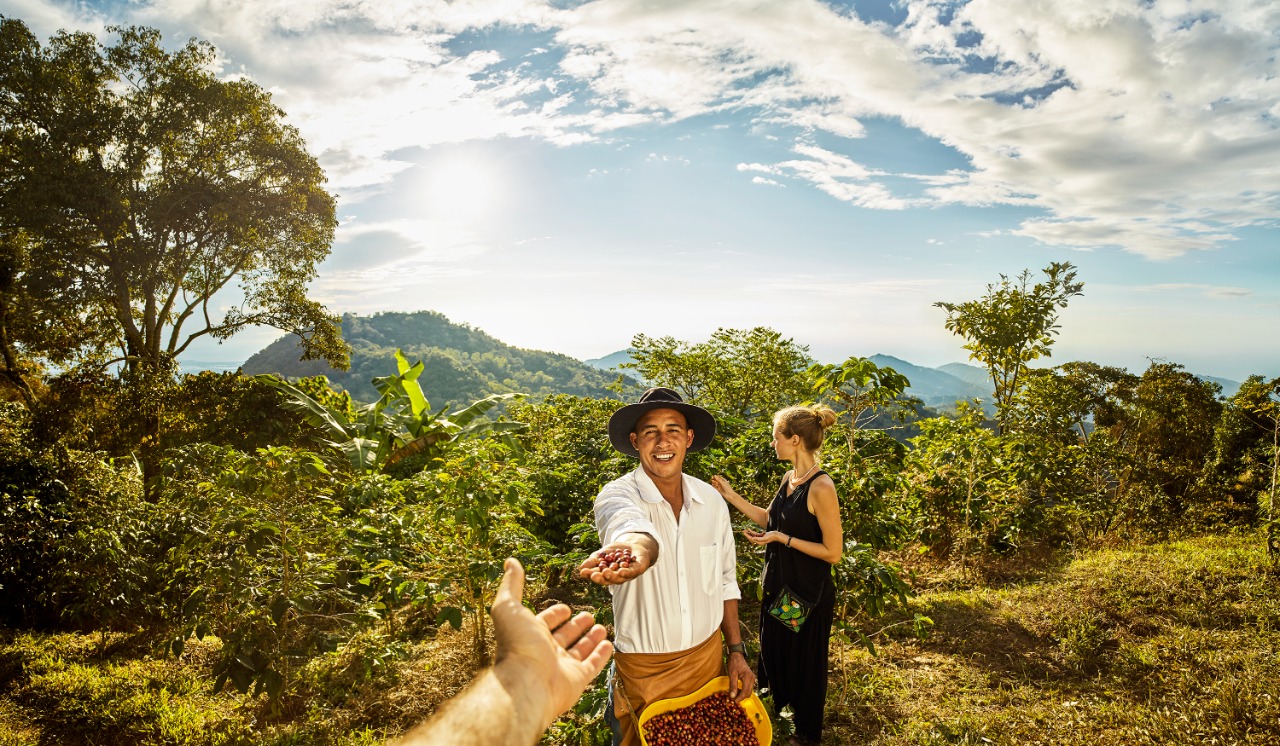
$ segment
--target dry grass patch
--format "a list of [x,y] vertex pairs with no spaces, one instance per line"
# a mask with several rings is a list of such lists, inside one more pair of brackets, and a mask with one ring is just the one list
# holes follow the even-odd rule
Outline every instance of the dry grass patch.
[[901,746],[908,744],[1278,744],[1280,734],[1280,573],[1267,565],[1260,544],[1253,537],[1217,538],[1094,553],[1046,573],[1040,580],[1002,589],[935,590],[922,593],[910,608],[934,619],[934,635],[924,642],[902,637],[882,643],[878,659],[849,648],[836,658],[829,708],[831,731],[825,743]]

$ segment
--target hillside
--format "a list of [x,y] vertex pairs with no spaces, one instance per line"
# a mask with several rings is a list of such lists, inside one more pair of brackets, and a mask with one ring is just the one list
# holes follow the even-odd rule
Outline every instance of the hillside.
[[631,354],[632,350],[629,348],[625,350],[620,350],[600,358],[596,358],[585,360],[584,363],[593,367],[605,370],[618,370],[622,364],[634,362]]
[[510,346],[467,324],[455,324],[438,312],[420,311],[411,313],[385,312],[371,316],[343,315],[342,335],[351,348],[351,369],[339,372],[322,361],[300,361],[300,349],[294,336],[283,336],[249,358],[243,365],[244,374],[275,373],[290,378],[325,374],[335,386],[348,391],[360,402],[378,398],[371,379],[394,372],[394,349],[401,348],[410,361],[422,360],[426,369],[420,380],[432,407],[463,405],[493,393],[520,392],[538,398],[557,393],[608,399],[615,395],[605,387],[614,382],[618,374],[600,370],[565,355]]
[[956,401],[977,398],[982,398],[984,409],[993,413],[991,386],[978,382],[973,371],[985,377],[985,371],[958,363],[949,364],[949,370],[930,368],[919,366],[891,356],[876,354],[868,359],[880,367],[890,367],[908,378],[911,384],[906,393],[921,399],[925,404],[945,411],[953,409]]

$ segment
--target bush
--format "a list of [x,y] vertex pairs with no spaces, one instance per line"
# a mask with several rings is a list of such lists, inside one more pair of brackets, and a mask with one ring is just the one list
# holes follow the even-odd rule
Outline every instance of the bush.
[[147,528],[154,510],[141,500],[141,482],[132,463],[118,468],[96,455],[55,446],[36,452],[28,445],[33,442],[22,408],[4,404],[0,412],[0,586],[7,602],[0,606],[0,620],[9,626],[54,627],[68,624],[86,628],[126,629],[151,617],[149,599],[156,588],[146,566],[153,550]]

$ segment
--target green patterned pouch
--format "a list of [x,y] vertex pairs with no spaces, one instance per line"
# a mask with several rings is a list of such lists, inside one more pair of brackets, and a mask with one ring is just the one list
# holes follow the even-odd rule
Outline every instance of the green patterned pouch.
[[788,586],[784,585],[768,611],[770,615],[793,631],[798,633],[807,619],[815,604],[805,600],[793,592]]

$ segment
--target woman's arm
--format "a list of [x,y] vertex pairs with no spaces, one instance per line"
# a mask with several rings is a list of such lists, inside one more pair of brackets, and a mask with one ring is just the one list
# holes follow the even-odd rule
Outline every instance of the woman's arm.
[[722,496],[728,502],[759,526],[766,527],[768,520],[768,510],[752,504],[735,491],[723,476],[717,475],[712,477],[710,483]]

